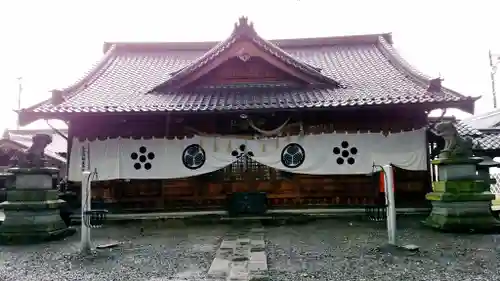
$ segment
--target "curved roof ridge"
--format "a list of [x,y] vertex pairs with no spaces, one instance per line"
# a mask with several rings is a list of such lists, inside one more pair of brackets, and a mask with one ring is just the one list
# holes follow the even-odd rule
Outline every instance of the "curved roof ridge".
[[239,23],[235,23],[235,26],[230,36],[216,45],[200,57],[183,68],[173,73],[171,77],[166,81],[155,87],[151,90],[154,90],[179,80],[209,63],[222,53],[228,50],[239,39],[244,38],[248,39],[266,52],[288,65],[298,69],[302,72],[321,80],[323,82],[331,83],[336,86],[340,86],[340,83],[329,77],[322,74],[319,69],[305,63],[290,55],[273,43],[262,38],[255,30],[252,23],[245,17],[240,17]]
[[[392,44],[392,33],[376,33],[372,34],[342,35],[334,36],[316,37],[294,38],[282,38],[267,40],[266,41],[270,42],[280,48],[297,48],[335,45],[369,43],[374,43],[378,41],[379,37],[383,37],[388,43]],[[128,41],[103,42],[103,53],[106,54],[110,48],[115,47],[119,49],[132,50],[136,49],[141,51],[154,49],[160,51],[184,50],[197,51],[207,51],[213,48],[222,41],[176,41],[178,42],[160,41],[155,42],[141,41],[134,42]]]
[[395,63],[395,66],[399,68],[409,75],[415,78],[424,84],[427,84],[433,78],[425,74],[418,69],[401,56],[399,52],[395,49],[392,43],[387,42],[384,37],[380,36],[378,39],[379,46],[380,46],[383,54]]
[[[272,48],[272,50],[268,50],[273,56],[277,58],[294,67],[298,68],[315,77],[332,84],[336,86],[341,86],[341,83],[321,73],[321,68],[313,66],[291,55],[270,41],[266,40],[258,35],[257,35],[252,39],[263,48],[266,49]],[[257,42],[260,40],[262,42]]]
[[[384,37],[380,36],[378,40],[378,44],[379,48],[382,52],[388,59],[392,61],[394,66],[402,71],[409,76],[416,82],[429,87],[432,80],[436,79],[424,73],[410,63],[404,58],[400,54],[393,46],[392,44],[386,41]],[[456,91],[444,86],[439,85],[448,92],[456,96],[461,97],[466,97],[466,96]],[[472,99],[478,99],[481,97],[472,97]],[[436,78],[440,80],[440,77]]]
[[[231,46],[231,44],[235,42],[235,37],[232,35],[225,40],[221,41],[201,56],[194,60],[184,67],[170,74],[172,75],[169,80],[172,79],[177,79],[176,76],[182,76],[182,75],[198,68],[206,64],[221,52],[227,48]],[[219,49],[222,48],[222,50]]]
[[79,88],[96,80],[105,69],[106,63],[107,65],[114,54],[116,49],[116,45],[112,45],[108,50],[103,57],[99,60],[84,74],[75,82],[66,87],[61,90],[63,92],[63,96],[70,92],[75,92]]

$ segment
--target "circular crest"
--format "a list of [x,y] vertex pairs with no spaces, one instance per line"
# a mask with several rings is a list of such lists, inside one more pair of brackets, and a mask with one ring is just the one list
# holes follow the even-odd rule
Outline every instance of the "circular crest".
[[284,166],[288,168],[297,168],[303,164],[305,160],[305,151],[303,147],[296,143],[290,143],[283,148],[281,155],[281,161]]
[[185,148],[182,154],[182,161],[185,167],[189,169],[194,170],[201,168],[204,164],[206,160],[206,155],[204,149],[198,144],[191,144]]

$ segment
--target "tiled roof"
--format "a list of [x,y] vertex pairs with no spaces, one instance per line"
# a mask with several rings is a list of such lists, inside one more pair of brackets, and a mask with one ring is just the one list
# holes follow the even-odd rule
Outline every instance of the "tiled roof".
[[455,123],[455,126],[459,134],[463,136],[475,137],[483,135],[480,131],[474,128],[468,124],[462,121],[459,121]]
[[474,149],[477,150],[500,150],[500,130],[479,130],[474,128],[470,125],[463,121],[459,121],[454,124],[459,134],[464,137],[469,137],[473,139]]
[[330,83],[338,87],[338,82],[322,74],[319,69],[301,61],[296,57],[292,56],[278,47],[273,43],[262,38],[256,33],[253,27],[253,24],[248,22],[246,17],[241,17],[238,24],[236,24],[232,34],[225,40],[219,43],[190,64],[173,73],[171,77],[162,85],[170,84],[187,76],[204,66],[209,64],[222,53],[241,40],[251,40],[256,45],[272,56],[277,58],[282,62],[289,66],[316,78],[319,78],[320,81]]
[[208,91],[184,92],[150,92],[155,88],[192,66],[208,51],[216,46],[218,42],[178,43],[112,43],[105,45],[105,56],[86,76],[72,86],[63,90],[63,99],[58,102],[46,101],[20,112],[20,122],[27,123],[51,114],[86,112],[125,112],[180,111],[188,112],[269,109],[326,108],[345,106],[364,106],[413,103],[428,104],[430,108],[447,105],[472,112],[475,98],[467,97],[444,87],[430,90],[429,85],[431,79],[414,69],[400,57],[393,47],[390,34],[320,38],[276,40],[266,41],[285,59],[293,60],[298,66],[312,72],[320,70],[322,75],[345,86],[340,88],[296,88],[273,86],[260,93],[263,87],[248,86],[236,89],[212,89]]
[[485,133],[480,136],[472,138],[475,145],[475,149],[482,150],[499,150],[500,148],[500,132],[496,132],[498,133]]

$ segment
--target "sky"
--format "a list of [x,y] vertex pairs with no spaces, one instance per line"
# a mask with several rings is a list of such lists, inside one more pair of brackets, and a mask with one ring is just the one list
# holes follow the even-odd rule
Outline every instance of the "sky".
[[[18,77],[22,77],[23,87],[21,106],[27,107],[50,97],[50,89],[61,89],[75,82],[102,56],[102,46],[105,41],[213,41],[226,39],[240,16],[248,16],[261,36],[267,39],[332,36],[373,33],[392,32],[395,46],[404,58],[423,72],[431,76],[444,78],[444,85],[469,96],[483,96],[476,104],[476,114],[493,110],[488,55],[489,48],[500,55],[500,1],[490,0],[465,1],[425,0],[416,1],[372,0],[263,0],[241,1],[237,0],[211,1],[203,0],[161,1],[145,0],[137,1],[93,0],[81,1],[43,0],[17,0],[13,1],[0,1],[0,91],[3,97],[0,103],[0,128],[15,128],[17,116],[13,111],[17,107]],[[47,127],[44,122],[35,122],[27,127]],[[468,116],[458,111],[450,111],[454,115],[461,118]],[[51,122],[54,126],[61,127],[61,123]],[[500,72],[498,78],[500,93]]]

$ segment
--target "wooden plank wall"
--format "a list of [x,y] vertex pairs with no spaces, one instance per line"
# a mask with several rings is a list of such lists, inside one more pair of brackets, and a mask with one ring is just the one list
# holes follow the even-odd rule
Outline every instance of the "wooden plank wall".
[[[378,190],[378,176],[353,175],[335,176],[288,175],[279,179],[255,181],[252,185],[244,181],[225,181],[219,182],[207,180],[202,177],[197,177],[174,180],[142,180],[98,182],[94,183],[92,192],[93,200],[105,202],[117,211],[159,211],[192,210],[216,210],[225,209],[227,197],[234,192],[262,191],[267,193],[269,208],[276,208],[359,207],[376,203],[383,199],[382,195]],[[427,173],[398,170],[396,178],[396,197],[397,205],[401,207],[421,207],[426,205],[425,195],[429,190]]]

